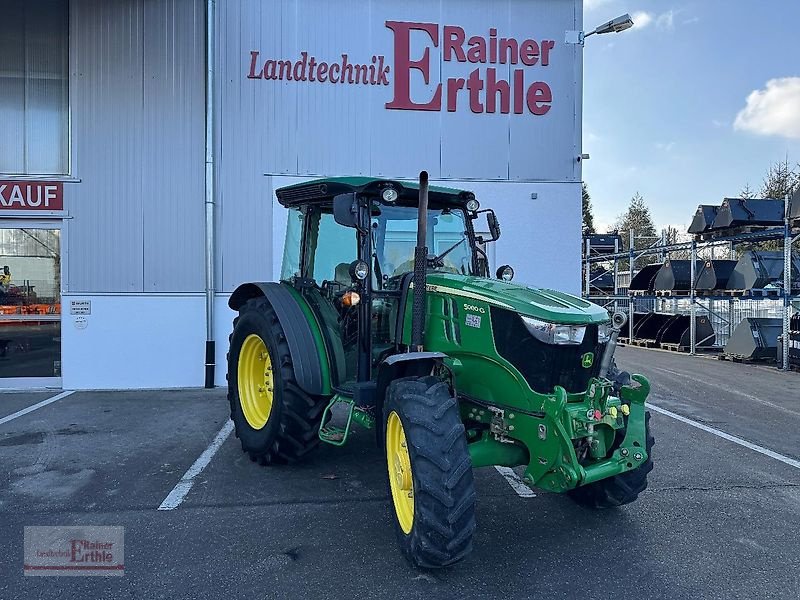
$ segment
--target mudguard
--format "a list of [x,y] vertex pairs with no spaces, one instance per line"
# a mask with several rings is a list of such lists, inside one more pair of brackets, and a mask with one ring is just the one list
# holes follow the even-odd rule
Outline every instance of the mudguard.
[[297,383],[308,394],[321,395],[326,393],[327,382],[324,380],[320,354],[312,326],[295,296],[286,285],[272,282],[244,283],[235,289],[228,302],[230,308],[237,311],[250,299],[261,296],[265,297],[274,310],[286,336]]

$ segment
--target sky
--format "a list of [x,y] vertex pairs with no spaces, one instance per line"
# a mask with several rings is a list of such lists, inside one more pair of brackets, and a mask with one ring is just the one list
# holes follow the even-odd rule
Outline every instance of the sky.
[[770,165],[787,157],[792,164],[800,163],[800,38],[796,35],[800,16],[800,0],[584,0],[584,30],[588,31],[622,13],[631,13],[636,25],[624,33],[589,36],[584,45],[584,110],[583,151],[592,157],[583,163],[583,177],[591,195],[597,231],[607,231],[637,191],[643,195],[658,229],[668,226],[688,226],[699,204],[719,204],[724,197],[736,197],[747,183],[757,192]]

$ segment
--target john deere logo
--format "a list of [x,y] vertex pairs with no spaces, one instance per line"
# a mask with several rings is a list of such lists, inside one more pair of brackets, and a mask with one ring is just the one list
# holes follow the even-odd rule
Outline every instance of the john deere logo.
[[583,368],[590,368],[593,364],[594,359],[594,355],[591,351],[582,355],[581,360],[581,364]]

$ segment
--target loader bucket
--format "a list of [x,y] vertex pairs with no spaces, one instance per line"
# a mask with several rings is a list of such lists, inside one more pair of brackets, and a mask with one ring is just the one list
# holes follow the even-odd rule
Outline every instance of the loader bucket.
[[[784,267],[783,252],[748,251],[740,257],[728,280],[727,289],[734,290],[740,290],[761,289],[775,282],[782,282]],[[792,281],[800,281],[800,256],[794,253],[792,263]]]
[[702,290],[706,291],[726,289],[729,278],[737,263],[735,260],[706,260],[700,268],[697,274],[695,286],[697,290]]
[[720,206],[712,205],[699,205],[692,222],[687,231],[689,234],[696,234],[703,233],[710,229],[717,215]]
[[745,226],[779,226],[784,224],[784,201],[768,199],[739,199],[725,198],[710,229],[717,230]]
[[782,320],[778,318],[763,318],[749,317],[742,320],[736,328],[724,349],[725,355],[746,360],[777,360],[778,337],[782,334]]
[[[690,315],[674,315],[662,328],[659,332],[657,340],[658,344],[672,344],[685,347],[689,347],[691,343],[691,330],[690,332],[691,319]],[[708,317],[704,316],[697,316],[695,319],[695,338],[697,347],[709,347],[714,345],[716,341],[715,333]]]
[[652,292],[654,289],[653,285],[655,276],[662,266],[661,263],[647,265],[635,274],[629,285],[629,291],[633,291]]
[[656,342],[659,337],[659,333],[664,327],[675,315],[653,312],[651,312],[639,321],[639,326],[634,325],[634,338]]
[[[667,260],[656,274],[654,281],[654,289],[660,291],[688,291],[691,287],[691,260]],[[702,266],[702,261],[696,261],[695,270],[696,274]]]

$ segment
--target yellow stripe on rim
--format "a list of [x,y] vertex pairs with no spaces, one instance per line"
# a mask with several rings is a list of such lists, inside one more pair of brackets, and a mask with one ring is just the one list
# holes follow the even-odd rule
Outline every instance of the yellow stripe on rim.
[[240,403],[246,420],[253,429],[259,430],[265,426],[270,416],[274,397],[273,375],[271,358],[264,342],[258,334],[250,334],[244,341],[240,352],[237,372],[238,376],[238,386]]
[[399,524],[405,534],[410,534],[413,525],[414,509],[413,481],[410,458],[403,426],[399,415],[393,410],[388,417],[386,427],[386,454],[387,466],[393,503]]

